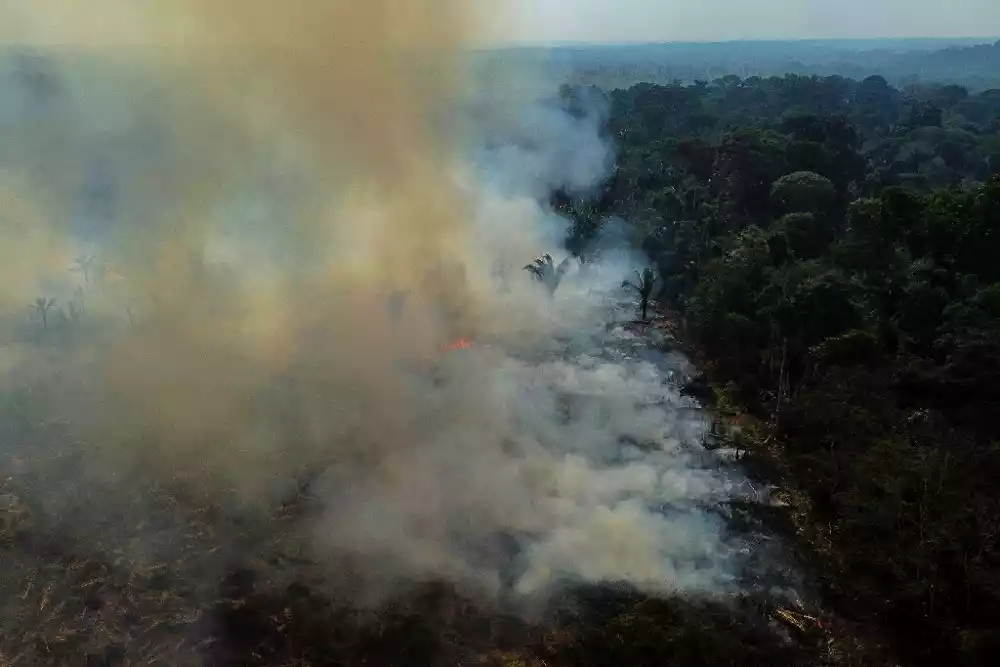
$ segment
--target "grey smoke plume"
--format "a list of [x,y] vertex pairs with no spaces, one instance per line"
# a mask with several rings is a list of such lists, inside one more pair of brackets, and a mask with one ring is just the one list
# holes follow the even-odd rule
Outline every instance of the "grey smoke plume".
[[[536,594],[566,578],[594,583],[624,580],[654,593],[719,591],[731,582],[735,554],[721,537],[722,525],[709,509],[731,491],[725,480],[699,460],[691,444],[697,441],[702,424],[687,415],[675,391],[664,385],[661,372],[647,362],[631,361],[605,347],[606,359],[583,353],[545,361],[525,361],[496,350],[465,350],[449,361],[444,385],[427,393],[426,413],[415,417],[412,432],[420,434],[411,445],[384,459],[378,472],[357,485],[343,482],[350,475],[336,475],[326,492],[332,500],[322,530],[331,543],[396,563],[412,574],[446,573],[449,578],[496,593],[506,577],[518,593]],[[511,538],[518,549],[504,553],[499,538]],[[434,419],[457,406],[460,417]],[[586,347],[603,342],[587,334]]]
[[558,189],[574,193],[586,194],[607,178],[613,159],[612,151],[601,132],[606,112],[603,100],[593,95],[581,95],[582,108],[572,108],[569,102],[558,98],[551,84],[544,97],[532,96],[530,90],[516,85],[516,72],[501,76],[494,74],[474,98],[475,134],[482,147],[476,156],[479,169],[494,185],[510,194],[530,195],[542,199]]
[[[627,253],[568,274],[553,298],[518,268],[542,252],[555,252],[568,224],[543,205],[552,188],[585,189],[601,181],[611,154],[599,133],[600,110],[573,116],[525,91],[482,112],[483,82],[464,78],[462,46],[473,37],[461,3],[417,2],[401,16],[396,4],[303,2],[278,12],[264,0],[145,3],[119,13],[112,3],[97,2],[79,22],[67,3],[18,11],[19,24],[36,39],[52,88],[42,96],[34,83],[3,81],[29,97],[0,113],[19,138],[0,159],[1,226],[10,241],[0,252],[7,413],[21,415],[6,451],[28,472],[66,455],[75,463],[32,476],[42,513],[86,532],[97,550],[126,534],[144,506],[122,504],[123,495],[155,488],[259,517],[282,503],[303,474],[313,477],[320,513],[307,521],[308,549],[320,562],[349,557],[363,563],[371,586],[443,577],[479,594],[537,596],[562,581],[626,581],[648,591],[719,592],[731,586],[739,558],[712,506],[733,492],[727,476],[705,461],[697,446],[703,428],[651,360],[639,361],[629,335],[603,325],[623,313],[617,286],[634,267]],[[54,298],[63,316],[44,327],[27,307],[38,296]],[[96,258],[86,275],[68,269],[92,255]],[[457,338],[472,341],[468,349],[448,349]]]

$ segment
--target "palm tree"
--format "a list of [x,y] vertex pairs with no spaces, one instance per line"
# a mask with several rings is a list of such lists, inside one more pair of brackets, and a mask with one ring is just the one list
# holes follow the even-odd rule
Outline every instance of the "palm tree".
[[48,315],[50,310],[54,305],[56,300],[52,298],[37,297],[35,303],[35,307],[43,323],[43,328],[47,329],[48,325]]
[[641,313],[641,319],[646,322],[647,318],[648,308],[652,299],[657,283],[657,278],[656,273],[651,269],[647,268],[642,271],[636,273],[638,280],[634,283],[627,280],[622,283],[622,288],[631,290],[635,292],[638,298],[638,306]]
[[547,273],[553,270],[553,261],[550,255],[547,254],[535,259],[534,262],[523,267],[523,270],[525,270],[532,274],[538,280],[543,281]]
[[74,272],[82,273],[86,284],[88,287],[90,284],[90,280],[91,272],[95,265],[96,257],[92,255],[82,255],[75,258],[74,265],[70,270]]
[[70,306],[76,308],[80,314],[85,314],[86,310],[86,297],[83,288],[78,285],[74,292],[75,302]]
[[554,294],[570,264],[571,256],[567,257],[556,267],[550,254],[545,254],[522,268],[534,276],[538,281],[543,283],[549,290],[550,294]]

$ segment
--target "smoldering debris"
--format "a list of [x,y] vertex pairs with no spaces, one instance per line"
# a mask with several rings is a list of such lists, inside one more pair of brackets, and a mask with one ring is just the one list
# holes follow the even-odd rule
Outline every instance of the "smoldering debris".
[[[0,466],[32,529],[15,529],[14,547],[117,564],[140,578],[163,567],[200,597],[240,554],[256,554],[274,578],[290,569],[308,571],[359,603],[423,582],[446,582],[480,601],[539,602],[564,584],[623,582],[652,594],[723,595],[737,590],[744,549],[716,508],[740,489],[739,475],[698,452],[705,424],[664,377],[674,363],[653,350],[636,357],[636,338],[604,324],[622,316],[620,281],[636,267],[630,254],[607,252],[599,263],[570,267],[550,291],[516,268],[559,245],[567,225],[545,205],[552,188],[595,186],[609,165],[610,149],[593,114],[521,97],[511,109],[492,109],[505,123],[460,115],[481,82],[463,79],[461,45],[470,38],[464,13],[446,3],[415,3],[427,13],[401,16],[393,3],[301,3],[276,15],[270,2],[148,3],[118,14],[112,3],[96,3],[81,24],[67,3],[18,9],[18,18],[44,60],[27,63],[46,72],[45,117],[5,109],[2,124],[19,135],[0,157],[0,226],[11,240],[0,252],[3,364]],[[30,309],[35,298],[53,302],[51,320]],[[90,20],[112,13],[120,30],[108,32]],[[34,86],[34,78],[1,79],[3,86]]]
[[[395,571],[404,579],[419,578],[437,570],[491,597],[502,592],[501,580],[513,578],[513,588],[521,594],[537,594],[566,577],[595,583],[623,579],[651,592],[724,592],[736,573],[738,543],[726,540],[723,521],[708,509],[730,495],[734,484],[689,448],[698,444],[703,425],[699,417],[685,416],[684,402],[649,364],[615,362],[592,357],[560,358],[524,363],[501,350],[472,348],[445,359],[444,382],[426,390],[422,412],[404,430],[413,435],[411,444],[383,457],[376,473],[360,480],[352,471],[336,473],[320,494],[333,499],[320,526],[321,539],[341,549],[357,549],[368,557],[386,561],[379,575]],[[505,554],[483,554],[465,545],[488,545],[502,535],[516,535],[521,546],[515,564],[507,563]],[[651,444],[644,448],[620,444],[625,437]],[[500,555],[502,563],[489,565],[489,557]]]

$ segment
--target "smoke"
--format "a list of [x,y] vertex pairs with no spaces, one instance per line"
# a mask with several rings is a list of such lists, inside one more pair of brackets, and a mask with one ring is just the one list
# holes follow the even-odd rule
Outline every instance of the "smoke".
[[[488,176],[492,186],[508,194],[528,195],[544,199],[557,190],[578,194],[588,194],[608,176],[613,157],[600,131],[607,113],[605,101],[595,94],[580,93],[561,99],[555,95],[550,81],[546,92],[532,92],[532,88],[517,85],[516,73],[503,74],[493,71],[488,85],[477,88],[474,100],[476,124],[475,135],[482,144],[475,162],[481,173]],[[511,103],[512,90],[515,102]]]
[[[299,2],[280,11],[264,0],[201,0],[194,2],[4,4],[0,17],[40,59],[7,59],[4,87],[19,91],[0,112],[8,141],[0,158],[0,226],[8,240],[0,251],[0,306],[4,309],[6,453],[29,471],[66,454],[74,463],[33,476],[24,493],[43,493],[40,511],[106,550],[144,510],[126,495],[153,488],[258,518],[269,515],[308,477],[320,508],[305,527],[309,552],[322,563],[353,559],[371,587],[443,577],[481,595],[538,596],[560,581],[627,581],[648,591],[705,593],[726,590],[735,578],[739,552],[712,508],[734,489],[697,447],[703,428],[653,362],[636,357],[637,340],[604,324],[624,316],[618,286],[633,262],[626,253],[598,266],[573,268],[553,298],[520,267],[543,252],[555,252],[567,225],[543,203],[555,187],[581,192],[599,183],[611,161],[596,106],[572,114],[529,90],[471,76],[465,49],[477,39],[475,18],[462,2]],[[56,299],[46,323],[34,299]],[[469,349],[446,350],[459,337],[473,342]]]

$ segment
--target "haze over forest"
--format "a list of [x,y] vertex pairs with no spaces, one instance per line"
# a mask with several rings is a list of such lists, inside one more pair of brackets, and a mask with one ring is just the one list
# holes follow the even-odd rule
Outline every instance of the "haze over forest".
[[886,39],[704,42],[678,42],[622,45],[586,44],[567,46],[536,46],[504,47],[488,52],[484,59],[487,63],[499,60],[546,72],[551,78],[578,85],[594,85],[604,88],[626,87],[639,82],[661,83],[707,81],[733,74],[743,77],[793,74],[824,76],[836,75],[858,79],[880,74],[899,87],[915,83],[946,83],[958,81],[973,89],[980,90],[1000,86],[1000,42],[995,39],[900,38]]
[[789,1],[517,0],[508,4],[454,0],[172,0],[0,1],[0,458],[0,666],[447,667],[716,667],[928,667],[989,665],[1000,644],[1000,127],[1000,5],[992,0]]

